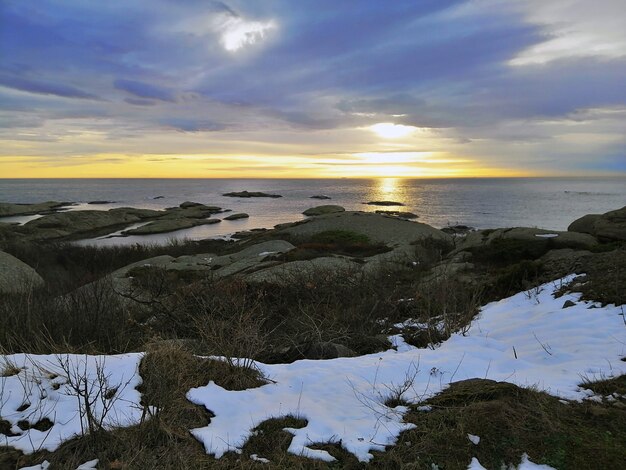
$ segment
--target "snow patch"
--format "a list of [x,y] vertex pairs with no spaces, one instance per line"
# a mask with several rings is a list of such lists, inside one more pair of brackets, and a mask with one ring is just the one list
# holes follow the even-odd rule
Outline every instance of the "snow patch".
[[[626,363],[618,360],[626,354],[626,333],[619,308],[582,301],[580,294],[567,294],[555,300],[554,293],[574,279],[574,275],[484,306],[465,335],[455,334],[436,349],[404,348],[353,358],[341,358],[323,361],[303,360],[288,364],[255,364],[273,382],[258,388],[240,391],[228,391],[212,382],[203,387],[191,389],[187,395],[193,403],[204,406],[215,414],[209,425],[191,431],[205,447],[207,453],[220,457],[229,451],[240,452],[255,426],[268,419],[291,415],[307,420],[306,427],[288,430],[294,437],[288,450],[295,454],[329,461],[333,458],[326,452],[309,448],[314,443],[340,442],[343,448],[365,462],[372,459],[371,450],[384,451],[386,446],[394,444],[401,432],[413,428],[412,424],[403,421],[404,407],[392,408],[384,404],[391,398],[418,403],[442,391],[451,382],[478,377],[513,383],[520,386],[533,386],[564,399],[578,401],[589,396],[579,386],[581,373],[591,370],[609,377],[626,373]],[[561,309],[564,300],[573,300],[577,305],[565,310]]]
[[[83,391],[86,387],[94,419],[107,429],[138,424],[141,418],[140,394],[135,388],[141,383],[138,367],[142,354],[136,353],[113,356],[96,356],[65,354],[45,355],[14,354],[0,357],[0,369],[15,371],[14,375],[0,378],[0,416],[11,424],[12,436],[0,435],[0,445],[12,446],[27,453],[43,450],[55,451],[64,441],[85,433],[89,428],[84,402],[72,386],[78,383]],[[33,425],[45,422],[50,428],[22,430],[17,424],[23,420]]]

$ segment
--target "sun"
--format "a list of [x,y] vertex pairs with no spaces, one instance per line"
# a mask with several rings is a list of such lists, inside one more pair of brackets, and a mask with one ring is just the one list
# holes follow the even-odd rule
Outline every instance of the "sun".
[[417,127],[387,122],[388,123],[378,123],[371,126],[370,125],[368,129],[372,131],[381,137],[391,139],[396,138],[405,137],[411,134],[417,130]]

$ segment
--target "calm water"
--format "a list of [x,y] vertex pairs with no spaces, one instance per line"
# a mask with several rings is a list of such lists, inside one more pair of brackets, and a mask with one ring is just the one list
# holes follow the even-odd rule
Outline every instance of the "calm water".
[[[237,231],[260,227],[271,228],[274,224],[302,219],[301,212],[310,207],[323,204],[338,204],[349,210],[373,210],[377,208],[362,203],[373,200],[391,200],[405,203],[403,208],[382,208],[408,210],[419,215],[418,221],[440,228],[451,224],[464,224],[480,228],[527,226],[564,231],[573,220],[588,213],[603,213],[626,205],[626,178],[521,178],[487,179],[369,179],[312,180],[292,179],[259,180],[211,179],[134,179],[0,180],[0,202],[13,202],[24,203],[50,200],[79,202],[76,208],[104,210],[113,207],[129,206],[158,209],[175,206],[187,200],[203,203],[250,214],[251,218],[195,228],[159,236],[116,238],[107,239],[98,243],[133,243],[139,241],[162,241],[174,237],[201,238],[223,236]],[[224,197],[223,193],[242,190],[259,191],[281,194],[281,199],[243,199]],[[104,206],[85,205],[92,200],[116,201]],[[328,201],[318,201],[309,197],[318,194],[329,195],[332,199]]]

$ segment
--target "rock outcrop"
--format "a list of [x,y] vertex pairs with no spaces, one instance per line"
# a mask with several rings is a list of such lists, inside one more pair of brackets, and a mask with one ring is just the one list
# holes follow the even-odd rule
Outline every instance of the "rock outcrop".
[[28,204],[0,203],[0,217],[23,215],[30,215],[47,213],[51,213],[59,210],[65,207],[72,205],[72,203],[66,202],[48,201],[42,203]]
[[23,293],[28,292],[32,289],[42,287],[44,282],[40,275],[31,267],[22,261],[7,253],[0,251],[0,293]]
[[228,216],[224,217],[224,220],[229,220],[229,221],[242,219],[249,218],[249,214],[245,213],[236,213]]
[[568,232],[589,234],[594,236],[601,241],[626,241],[626,206],[622,208],[602,214],[588,214],[576,220],[569,225]]
[[345,208],[341,206],[337,205],[324,205],[320,206],[317,206],[306,210],[302,213],[307,216],[317,216],[321,215],[341,212],[345,212]]

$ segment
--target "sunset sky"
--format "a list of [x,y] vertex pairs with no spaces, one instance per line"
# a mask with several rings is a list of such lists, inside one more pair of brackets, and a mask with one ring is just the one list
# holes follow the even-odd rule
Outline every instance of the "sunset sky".
[[0,178],[49,177],[419,177],[579,175],[626,175],[626,20],[624,0],[476,0],[472,1],[290,0],[219,1],[199,0],[3,0],[0,4]]

